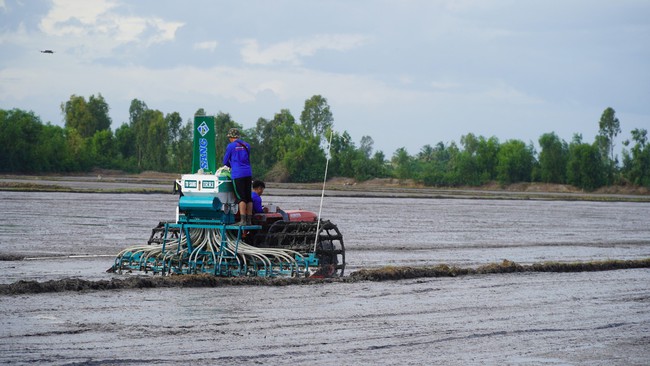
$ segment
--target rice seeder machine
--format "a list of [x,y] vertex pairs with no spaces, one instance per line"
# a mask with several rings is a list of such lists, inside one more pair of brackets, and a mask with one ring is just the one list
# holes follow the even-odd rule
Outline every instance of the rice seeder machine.
[[116,257],[113,266],[108,270],[118,273],[137,271],[165,275],[198,274],[204,273],[225,277],[248,276],[271,277],[285,276],[296,277],[328,277],[343,276],[345,265],[345,250],[342,236],[337,226],[309,211],[272,209],[267,213],[254,214],[251,225],[238,224],[239,215],[229,170],[223,168],[215,169],[216,161],[214,150],[214,118],[210,116],[196,116],[194,123],[194,151],[193,174],[185,174],[174,182],[174,192],[179,194],[175,222],[161,222],[153,229],[148,244],[123,249]]

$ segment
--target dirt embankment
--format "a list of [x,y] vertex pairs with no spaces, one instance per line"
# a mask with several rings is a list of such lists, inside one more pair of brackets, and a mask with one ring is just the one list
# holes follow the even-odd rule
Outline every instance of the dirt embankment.
[[226,277],[218,277],[204,274],[196,275],[150,276],[136,276],[120,279],[93,281],[73,278],[41,282],[21,280],[11,284],[0,284],[0,295],[8,295],[70,291],[105,290],[142,288],[193,287],[252,286],[270,286],[309,285],[336,282],[343,282],[350,283],[362,281],[391,281],[409,279],[439,277],[454,277],[463,276],[508,273],[543,272],[587,272],[642,268],[650,268],[650,258],[635,260],[615,260],[565,263],[561,262],[548,262],[523,265],[507,260],[500,263],[493,263],[473,268],[465,268],[443,264],[431,267],[391,266],[375,269],[363,269],[353,272],[350,276],[326,279],[304,278]]
[[[515,183],[507,185],[502,185],[496,182],[491,182],[481,186],[441,187],[435,187],[440,189],[471,190],[496,191],[513,192],[535,192],[558,193],[586,193],[585,191],[573,186],[566,184],[542,183]],[[410,180],[405,180],[401,181],[393,178],[374,179],[362,182],[358,182],[349,178],[333,178],[328,181],[329,185],[348,187],[358,187],[368,189],[375,187],[390,188],[408,188],[431,189],[433,187],[428,187]],[[603,187],[588,193],[597,194],[612,194],[635,195],[650,195],[650,190],[644,187],[628,185],[624,186],[618,185]]]
[[[390,178],[378,178],[360,182],[350,178],[332,177],[326,183],[326,190],[331,193],[353,196],[360,195],[366,196],[374,194],[385,195],[439,198],[450,198],[454,197],[475,198],[540,199],[614,201],[618,200],[650,202],[650,188],[631,185],[602,187],[592,192],[587,192],[570,185],[543,183],[516,183],[508,185],[502,185],[496,182],[491,182],[481,186],[443,187],[428,187],[410,180],[401,180]],[[129,174],[118,171],[106,170],[98,170],[82,175],[52,175],[44,176],[22,175],[0,175],[0,190],[26,191],[124,193],[169,193],[171,183],[180,178],[180,174],[175,174],[147,171],[137,174]],[[298,191],[305,191],[300,195],[311,195],[321,191],[324,183],[286,183],[266,182],[269,194],[282,195],[289,191],[293,196]]]

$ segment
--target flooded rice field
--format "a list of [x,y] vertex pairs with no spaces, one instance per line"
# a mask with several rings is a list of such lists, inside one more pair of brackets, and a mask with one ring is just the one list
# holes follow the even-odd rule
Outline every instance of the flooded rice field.
[[[99,365],[182,364],[389,364],[646,365],[650,356],[650,269],[630,269],[613,271],[568,273],[515,273],[378,282],[330,283],[287,286],[233,286],[210,288],[166,288],[68,292],[0,296],[0,363],[13,364]],[[561,262],[650,258],[650,203],[522,200],[432,199],[365,197],[326,197],[321,215],[337,224],[344,237],[348,274],[360,269],[393,266],[424,266],[444,264],[472,267],[507,259],[521,264],[554,261]],[[173,220],[178,196],[161,194],[127,194],[0,192],[3,220],[0,230],[0,258],[25,260],[0,260],[0,285],[23,280],[49,281],[70,278],[105,280],[127,277],[105,272],[117,252],[126,247],[146,243],[152,228],[160,221]],[[286,209],[304,209],[318,212],[320,197],[287,195],[264,195],[264,201]]]

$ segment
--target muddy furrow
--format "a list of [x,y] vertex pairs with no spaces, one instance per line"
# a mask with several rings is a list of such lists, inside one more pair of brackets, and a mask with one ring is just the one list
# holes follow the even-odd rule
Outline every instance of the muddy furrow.
[[226,278],[209,275],[149,276],[145,275],[118,279],[94,281],[79,279],[65,279],[40,282],[28,280],[23,280],[8,284],[0,284],[0,295],[6,295],[48,293],[70,291],[92,291],[127,289],[184,287],[259,286],[309,285],[336,282],[350,283],[364,281],[390,281],[408,279],[439,277],[450,277],[491,274],[509,273],[550,272],[583,272],[641,268],[650,268],[650,258],[634,260],[616,260],[564,263],[560,262],[548,262],[523,265],[507,260],[500,263],[494,263],[474,268],[464,268],[442,264],[433,267],[389,266],[377,269],[363,269],[353,272],[349,277],[325,279],[303,278],[276,278],[246,277]]

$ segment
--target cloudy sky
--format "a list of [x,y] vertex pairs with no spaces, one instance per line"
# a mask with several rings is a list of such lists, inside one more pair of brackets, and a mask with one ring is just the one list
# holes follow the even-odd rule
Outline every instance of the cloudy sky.
[[[60,105],[74,94],[87,97],[101,93],[109,104],[114,129],[128,120],[128,106],[134,97],[165,113],[178,112],[187,121],[199,107],[211,114],[226,112],[246,128],[252,128],[259,117],[269,118],[286,107],[298,119],[305,100],[318,93],[328,99],[337,132],[348,131],[357,145],[363,136],[372,136],[375,146],[389,157],[402,146],[414,155],[426,144],[458,142],[466,133],[536,143],[542,133],[553,132],[568,142],[579,132],[587,143],[593,141],[603,109],[613,107],[623,127],[618,146],[634,127],[650,129],[650,1],[638,0],[474,0],[318,0],[270,0],[248,1],[194,0],[0,0],[0,109],[20,108],[34,111],[43,121],[63,126]],[[46,49],[55,50],[53,55],[38,52]]]

